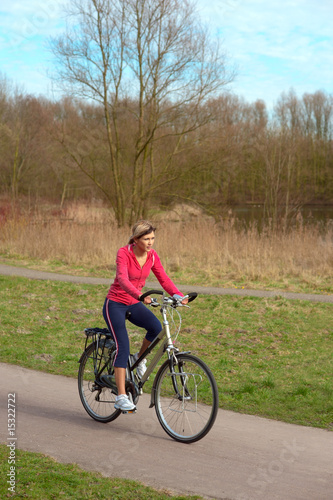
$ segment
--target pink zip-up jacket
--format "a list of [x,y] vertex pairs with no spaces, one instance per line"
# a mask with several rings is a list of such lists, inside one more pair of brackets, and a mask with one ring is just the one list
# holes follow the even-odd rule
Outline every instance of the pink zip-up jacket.
[[133,250],[134,245],[130,244],[119,249],[117,254],[116,263],[116,277],[109,290],[107,298],[113,301],[122,303],[128,305],[136,304],[142,293],[141,291],[151,271],[152,271],[165,291],[171,295],[177,294],[183,296],[168,276],[165,271],[162,265],[159,257],[155,250],[151,249],[148,253],[146,262],[142,268],[137,260]]

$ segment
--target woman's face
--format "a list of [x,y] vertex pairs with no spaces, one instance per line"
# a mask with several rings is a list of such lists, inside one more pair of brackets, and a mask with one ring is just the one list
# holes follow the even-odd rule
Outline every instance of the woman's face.
[[136,245],[141,251],[145,252],[149,252],[151,249],[154,243],[155,238],[155,234],[153,230],[152,232],[139,238],[135,238],[134,240],[136,244]]

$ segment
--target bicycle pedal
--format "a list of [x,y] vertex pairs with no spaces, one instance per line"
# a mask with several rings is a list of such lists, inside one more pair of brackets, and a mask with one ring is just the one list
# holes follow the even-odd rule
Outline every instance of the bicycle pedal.
[[122,413],[125,414],[129,414],[136,413],[137,410],[135,409],[133,410],[122,410]]

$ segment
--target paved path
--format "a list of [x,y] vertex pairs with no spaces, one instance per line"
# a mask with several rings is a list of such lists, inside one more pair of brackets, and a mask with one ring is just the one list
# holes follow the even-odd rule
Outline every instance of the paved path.
[[331,500],[333,496],[333,433],[323,430],[298,426],[256,417],[220,410],[215,425],[208,435],[199,442],[189,445],[178,443],[167,436],[158,423],[154,410],[149,408],[149,396],[145,395],[139,399],[137,414],[133,415],[122,415],[113,422],[106,424],[97,423],[87,415],[80,402],[75,379],[29,370],[21,367],[0,363],[0,400],[1,442],[7,442],[7,404],[8,392],[16,395],[17,448],[49,455],[63,463],[76,463],[88,471],[99,471],[105,475],[135,479],[159,489],[165,489],[181,494],[197,494],[209,499],[239,500]]
[[[268,291],[245,289],[222,288],[214,287],[206,287],[181,285],[177,287],[184,293],[195,291],[201,294],[230,295],[265,297],[274,297],[279,296],[287,299],[306,300],[312,301],[333,303],[333,295],[323,295],[285,292],[279,291]],[[51,280],[70,282],[75,283],[98,284],[109,286],[112,278],[108,279],[99,278],[74,276],[40,271],[0,264],[0,275],[12,275],[25,277],[30,279]],[[157,282],[146,282],[147,288],[160,288]]]

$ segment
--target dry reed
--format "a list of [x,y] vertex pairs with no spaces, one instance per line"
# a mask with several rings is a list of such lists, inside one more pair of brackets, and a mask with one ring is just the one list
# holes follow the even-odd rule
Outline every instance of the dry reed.
[[[255,225],[241,230],[236,228],[234,219],[230,218],[219,223],[201,215],[189,214],[186,220],[172,220],[164,214],[154,218],[157,223],[156,248],[166,269],[172,272],[179,272],[183,279],[188,275],[190,281],[200,284],[227,284],[244,282],[249,287],[257,282],[281,284],[296,280],[320,287],[332,280],[333,258],[333,227],[329,224],[323,229],[320,225],[304,226],[300,224],[287,232],[276,232],[267,227],[259,232]],[[115,256],[118,248],[126,244],[130,233],[130,228],[117,228],[116,224],[106,209],[79,204],[73,204],[67,208],[65,215],[57,213],[49,217],[38,213],[28,217],[22,216],[10,217],[3,220],[0,226],[0,254],[11,257],[16,255],[24,258],[82,268],[91,271],[105,270],[106,278],[114,268]]]

